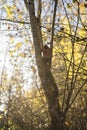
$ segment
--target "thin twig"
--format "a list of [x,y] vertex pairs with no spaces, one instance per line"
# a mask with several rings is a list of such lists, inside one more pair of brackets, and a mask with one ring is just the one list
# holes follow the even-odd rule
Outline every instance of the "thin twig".
[[20,21],[16,20],[15,22],[15,20],[5,19],[0,19],[0,21],[6,21],[14,23],[26,24],[30,24],[30,22]]

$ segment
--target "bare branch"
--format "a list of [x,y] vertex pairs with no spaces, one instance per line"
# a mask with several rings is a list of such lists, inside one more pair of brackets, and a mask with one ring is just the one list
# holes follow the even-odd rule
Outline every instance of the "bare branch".
[[6,21],[14,23],[26,24],[30,24],[30,22],[20,21],[15,20],[17,21],[13,20],[7,19],[0,19],[0,21]]
[[53,45],[54,32],[55,20],[57,7],[58,0],[55,0],[54,11],[53,18],[52,27],[51,40],[50,42],[51,46],[50,44],[51,52],[51,57],[50,66],[51,68],[52,57]]
[[41,13],[42,11],[42,7],[41,0],[38,0],[38,6],[37,17],[40,22]]
[[28,10],[28,1],[26,0],[24,0],[25,5]]

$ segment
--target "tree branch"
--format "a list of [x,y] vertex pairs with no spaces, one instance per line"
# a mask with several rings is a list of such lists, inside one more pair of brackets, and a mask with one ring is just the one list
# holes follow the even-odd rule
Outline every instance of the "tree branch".
[[41,0],[38,0],[38,6],[37,17],[40,23],[41,13],[42,11],[42,7]]
[[53,44],[54,32],[55,21],[56,15],[57,6],[58,0],[55,0],[54,11],[53,18],[52,27],[51,40],[50,42],[51,54],[50,67],[51,69],[52,56],[53,48]]
[[28,10],[28,1],[26,0],[24,0],[25,5]]
[[0,19],[0,21],[6,21],[14,23],[26,24],[30,24],[30,22],[20,21],[16,20],[15,22],[15,20],[5,19]]
[[83,87],[84,87],[87,82],[87,78],[80,87],[73,99],[69,105],[68,103],[68,105],[64,112],[64,118],[66,114],[69,109],[72,105],[78,95]]

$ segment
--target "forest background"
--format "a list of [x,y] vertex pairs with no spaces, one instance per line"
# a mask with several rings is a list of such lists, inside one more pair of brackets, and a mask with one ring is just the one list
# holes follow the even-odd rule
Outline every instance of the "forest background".
[[22,0],[0,0],[0,64],[0,129],[3,130],[66,130],[87,130],[87,0]]

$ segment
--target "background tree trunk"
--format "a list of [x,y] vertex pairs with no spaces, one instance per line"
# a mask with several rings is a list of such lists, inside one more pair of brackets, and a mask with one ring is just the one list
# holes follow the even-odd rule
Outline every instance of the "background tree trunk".
[[41,45],[43,45],[42,40],[42,36],[40,32],[41,32],[40,23],[36,17],[35,14],[34,0],[29,0],[29,2],[26,0],[24,0],[26,6],[29,12],[30,17],[31,31],[32,29],[33,42],[35,50],[36,61],[38,69],[38,73],[40,77],[43,89],[45,92],[46,97],[48,102],[49,111],[51,119],[52,129],[55,130],[61,130],[63,129],[62,114],[60,107],[58,96],[58,88],[56,84],[52,74],[50,70],[50,68],[47,63],[43,60],[43,58],[41,54]]

